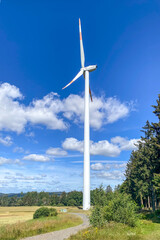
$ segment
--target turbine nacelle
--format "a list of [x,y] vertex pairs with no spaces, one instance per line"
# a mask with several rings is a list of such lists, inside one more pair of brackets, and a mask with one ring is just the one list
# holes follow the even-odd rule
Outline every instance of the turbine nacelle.
[[92,72],[93,71],[97,69],[97,65],[89,65],[89,66],[81,68],[81,70],[86,71]]

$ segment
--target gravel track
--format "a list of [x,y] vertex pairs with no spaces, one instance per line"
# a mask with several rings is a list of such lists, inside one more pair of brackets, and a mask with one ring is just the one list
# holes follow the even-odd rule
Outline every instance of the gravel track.
[[89,221],[88,217],[84,214],[80,213],[71,213],[78,216],[82,218],[83,222],[83,223],[77,226],[68,228],[66,229],[61,230],[52,232],[39,235],[34,236],[32,237],[28,237],[20,240],[63,240],[68,238],[72,235],[76,234],[79,231],[88,227],[89,227]]

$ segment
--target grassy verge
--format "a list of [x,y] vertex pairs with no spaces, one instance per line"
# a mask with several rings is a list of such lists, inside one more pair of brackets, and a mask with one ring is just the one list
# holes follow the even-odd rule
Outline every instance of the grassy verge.
[[27,222],[21,222],[0,227],[0,239],[7,240],[15,240],[43,233],[54,231],[71,227],[78,225],[82,223],[82,221],[79,217],[69,214],[59,214],[58,216],[54,217],[44,218],[26,221]]
[[75,207],[63,207],[66,208],[69,213],[82,213],[88,216],[91,214],[91,210],[85,210],[85,212],[81,206],[81,208]]
[[76,235],[73,236],[68,239],[73,240],[122,240],[160,240],[160,218],[147,214],[148,215],[144,217],[145,219],[140,220],[138,226],[133,228],[123,224],[119,223],[115,223],[113,222],[106,224],[106,226],[100,229],[96,228],[92,228],[92,227],[80,232]]

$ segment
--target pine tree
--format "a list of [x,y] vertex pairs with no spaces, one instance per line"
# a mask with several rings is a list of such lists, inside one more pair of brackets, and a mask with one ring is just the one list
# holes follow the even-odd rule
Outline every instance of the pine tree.
[[158,95],[157,105],[153,105],[154,110],[153,112],[158,118],[158,123],[152,123],[150,124],[148,120],[145,125],[141,130],[144,134],[144,138],[143,135],[137,146],[138,148],[137,150],[132,152],[129,161],[127,165],[126,173],[125,174],[126,178],[125,182],[121,185],[121,191],[124,191],[130,194],[135,201],[141,205],[148,205],[149,209],[152,201],[152,208],[154,212],[155,206],[160,199],[160,95]]

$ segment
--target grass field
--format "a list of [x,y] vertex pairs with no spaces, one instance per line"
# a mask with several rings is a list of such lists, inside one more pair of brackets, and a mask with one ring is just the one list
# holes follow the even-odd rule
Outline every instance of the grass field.
[[81,212],[83,211],[73,207],[67,207],[68,213],[60,213],[60,209],[65,208],[63,207],[55,207],[59,213],[58,216],[38,219],[33,219],[33,214],[38,207],[0,207],[0,240],[14,240],[43,233],[49,232],[75,226],[81,224],[82,222],[81,218],[78,217],[74,215],[71,215],[69,212]]
[[111,222],[112,223],[107,223],[106,226],[100,229],[91,227],[78,233],[78,234],[73,236],[68,239],[73,240],[122,240],[160,240],[160,218],[156,216],[152,216],[152,214],[147,214],[149,215],[145,219],[139,220],[139,222],[137,226],[133,228],[123,224],[119,223]]

